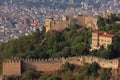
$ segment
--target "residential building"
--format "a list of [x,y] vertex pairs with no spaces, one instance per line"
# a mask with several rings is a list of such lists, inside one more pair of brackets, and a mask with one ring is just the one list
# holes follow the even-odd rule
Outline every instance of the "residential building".
[[102,46],[104,46],[104,48],[108,48],[108,46],[114,42],[115,36],[114,34],[109,34],[101,32],[95,31],[96,32],[92,32],[92,49],[98,49]]

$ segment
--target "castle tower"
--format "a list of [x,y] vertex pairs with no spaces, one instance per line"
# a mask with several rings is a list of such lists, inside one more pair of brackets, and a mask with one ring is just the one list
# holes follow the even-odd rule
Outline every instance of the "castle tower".
[[51,18],[49,18],[45,20],[45,22],[46,32],[50,31],[51,27],[51,23],[53,19]]
[[62,15],[62,21],[67,21],[68,20],[67,17],[68,16]]
[[19,60],[7,60],[3,62],[3,76],[21,76],[21,61]]

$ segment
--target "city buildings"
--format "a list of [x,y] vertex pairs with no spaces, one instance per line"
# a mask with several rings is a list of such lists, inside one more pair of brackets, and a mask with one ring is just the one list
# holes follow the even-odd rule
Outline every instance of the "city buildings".
[[[108,12],[108,10],[113,13],[120,13],[120,9],[119,11],[120,5],[119,7],[120,1],[118,0],[110,0],[108,1],[94,0],[91,4],[90,0],[85,0],[87,1],[81,0],[65,0],[67,1],[61,0],[56,1],[52,0],[9,0],[11,1],[5,0],[1,0],[0,4],[0,43],[6,42],[12,39],[19,38],[19,36],[28,35],[32,33],[35,29],[34,25],[37,25],[33,23],[36,22],[40,23],[36,26],[39,28],[45,25],[45,19],[50,18],[56,19],[60,20],[62,16],[62,15],[73,16],[81,15],[82,14],[87,15],[96,20],[97,20],[97,16],[100,15],[104,14]],[[56,25],[64,23],[64,25],[68,25],[68,23],[62,22],[61,21],[52,25]],[[89,21],[85,23],[91,23],[91,20],[94,20],[89,18],[90,19],[85,21]],[[87,26],[87,27],[91,26],[91,24]],[[94,22],[96,22],[95,20]],[[32,4],[29,4],[30,3]]]

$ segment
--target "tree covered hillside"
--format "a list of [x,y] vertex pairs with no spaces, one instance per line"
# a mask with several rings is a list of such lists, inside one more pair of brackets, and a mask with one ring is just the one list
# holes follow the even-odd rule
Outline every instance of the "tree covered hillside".
[[107,18],[99,17],[98,16],[98,21],[99,31],[106,31],[104,32],[115,34],[120,37],[120,14],[110,14],[112,15]]
[[85,55],[89,54],[89,49],[91,41],[91,31],[86,29],[79,28],[77,27],[79,26],[75,25],[70,29],[66,29],[61,32],[51,31],[47,33],[45,33],[45,30],[41,31],[37,30],[31,35],[27,36],[23,36],[18,39],[9,41],[8,43],[0,45],[0,59],[2,59],[2,60],[6,58],[14,57],[33,58],[42,58],[55,57],[59,57],[64,56],[64,57],[80,55]]
[[118,23],[116,23],[116,21],[120,21],[120,15],[117,15],[113,14],[107,19],[100,17],[99,16],[98,21],[99,31],[103,31],[108,33],[112,33],[118,36],[118,40],[114,43],[107,48],[109,49],[104,49],[102,46],[101,49],[93,51],[94,52],[89,52],[90,47],[91,43],[91,39],[92,37],[91,33],[92,31],[88,29],[83,28],[77,25],[72,25],[74,26],[69,29],[67,27],[66,29],[60,32],[54,31],[45,32],[45,28],[41,29],[43,30],[41,31],[37,29],[32,35],[27,36],[23,36],[18,39],[12,40],[7,43],[3,44],[0,45],[0,61],[5,60],[3,59],[13,57],[30,58],[38,58],[61,57],[78,56],[84,55],[88,55],[97,56],[109,59],[113,58],[120,57],[120,24]]
[[26,58],[46,58],[53,57],[51,58],[58,57],[65,57],[81,55],[88,55],[89,53],[89,49],[91,41],[91,31],[87,29],[83,29],[76,25],[75,25],[70,29],[66,29],[61,32],[51,31],[47,33],[46,34],[44,27],[42,31],[38,30],[38,29],[31,35],[27,36],[23,36],[18,39],[12,40],[4,44],[1,44],[0,47],[0,64],[2,65],[3,60],[7,58],[15,57]]
[[[66,28],[66,29],[60,32],[54,31],[45,32],[45,28],[43,27],[42,31],[41,31],[37,29],[35,33],[34,31],[33,34],[28,36],[23,36],[18,39],[12,40],[4,44],[1,44],[0,47],[0,63],[1,67],[2,67],[2,63],[4,59],[13,57],[28,58],[46,58],[63,57],[78,56],[85,55],[89,55],[96,56],[108,59],[116,58],[120,57],[120,28],[119,24],[115,22],[119,20],[114,20],[114,17],[110,17],[109,19],[105,19],[101,17],[100,16],[98,22],[99,30],[101,31],[105,31],[108,33],[112,33],[118,36],[118,37],[117,41],[109,46],[107,50],[103,47],[102,47],[98,50],[96,50],[92,52],[89,51],[90,48],[92,35],[91,34],[92,31],[90,30],[77,25],[73,25],[70,29]],[[91,80],[93,80],[93,78],[97,76],[101,75],[101,78],[108,78],[104,80],[110,80],[109,79],[109,75],[107,75],[106,71],[101,71],[105,74],[104,75],[98,73],[99,71],[97,69],[95,73],[91,68],[90,69],[88,64],[87,66],[83,66],[83,71],[81,66],[80,71],[78,76],[78,79],[73,79],[76,80],[83,80],[79,78],[83,78],[80,76],[84,76],[84,78],[92,77],[91,78]],[[74,75],[70,72],[72,71],[67,70],[66,72],[62,71],[64,76],[63,77],[62,76],[63,80],[73,80],[68,77],[69,76]],[[33,72],[29,71],[28,71],[24,74],[26,75],[32,75]],[[44,77],[44,74],[43,77],[40,77],[40,80],[44,80],[44,78],[49,78],[49,75],[48,77]],[[56,79],[56,76],[52,75],[51,76],[51,77]],[[93,68],[96,66],[92,66]],[[24,79],[22,80],[26,80],[28,79]],[[1,70],[3,68],[1,68],[0,69]],[[100,74],[98,75],[97,74],[97,73]],[[79,67],[77,70],[78,71]],[[54,79],[49,79],[52,80]],[[30,77],[32,76],[28,76]],[[57,78],[59,78],[58,76]],[[30,80],[29,78],[28,80]],[[86,80],[85,78],[84,80]],[[105,79],[101,79],[103,80]],[[111,21],[113,22],[110,22]],[[66,79],[67,78],[69,79]]]

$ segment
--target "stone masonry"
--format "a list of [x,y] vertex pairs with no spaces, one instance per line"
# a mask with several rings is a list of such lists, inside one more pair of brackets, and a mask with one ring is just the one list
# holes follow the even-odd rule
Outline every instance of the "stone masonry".
[[52,72],[60,70],[63,65],[67,62],[71,64],[79,65],[83,65],[85,63],[92,64],[90,63],[97,62],[100,66],[100,67],[104,68],[119,69],[120,69],[120,60],[118,59],[108,60],[96,57],[86,56],[81,56],[79,57],[75,57],[61,58],[57,58],[41,59],[19,59],[15,58],[13,59],[8,59],[3,62],[3,76],[21,76],[22,71],[29,70],[27,69],[32,69],[37,71],[48,72]]

